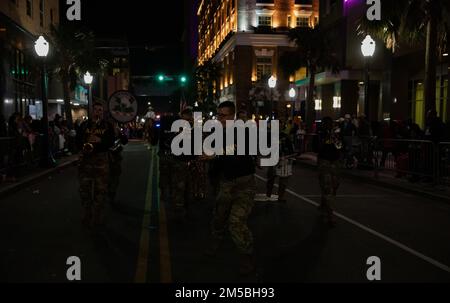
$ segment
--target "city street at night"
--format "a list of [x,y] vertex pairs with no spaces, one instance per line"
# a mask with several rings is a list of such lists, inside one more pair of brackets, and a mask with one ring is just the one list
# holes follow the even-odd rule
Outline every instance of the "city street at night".
[[[132,142],[124,151],[124,170],[120,183],[116,204],[108,207],[106,228],[98,234],[91,234],[82,228],[79,218],[81,212],[75,166],[70,166],[32,184],[20,192],[12,194],[2,201],[1,219],[2,223],[1,236],[7,244],[1,251],[2,280],[10,282],[66,282],[67,258],[76,255],[82,260],[82,282],[210,282],[214,283],[251,282],[366,282],[367,258],[378,255],[382,263],[382,281],[387,282],[450,282],[449,204],[344,178],[336,206],[339,218],[334,229],[324,228],[318,221],[317,204],[320,200],[320,191],[316,181],[317,173],[312,169],[299,165],[295,166],[295,183],[289,187],[286,205],[258,201],[250,220],[250,225],[255,234],[258,274],[251,277],[239,277],[236,268],[237,253],[230,239],[226,239],[219,254],[213,258],[202,255],[207,243],[213,203],[210,199],[193,204],[186,219],[181,220],[163,203],[159,203],[157,181],[158,157],[142,142]],[[257,172],[259,192],[264,190],[264,171]],[[145,220],[145,215],[150,215],[150,221]]]

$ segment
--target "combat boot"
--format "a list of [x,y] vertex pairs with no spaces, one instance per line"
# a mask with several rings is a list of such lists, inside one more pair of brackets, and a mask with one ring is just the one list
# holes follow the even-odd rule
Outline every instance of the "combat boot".
[[239,274],[243,276],[246,276],[256,272],[256,264],[253,254],[241,254],[240,259]]

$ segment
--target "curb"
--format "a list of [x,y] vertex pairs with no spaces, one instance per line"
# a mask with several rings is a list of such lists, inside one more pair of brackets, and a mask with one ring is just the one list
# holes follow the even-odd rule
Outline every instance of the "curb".
[[[406,193],[411,194],[415,194],[426,198],[430,198],[434,200],[450,204],[450,197],[445,195],[441,195],[424,191],[423,190],[415,189],[408,187],[378,180],[377,179],[365,176],[356,175],[345,171],[340,174],[346,178],[364,182],[369,184],[387,188],[400,191]],[[305,162],[301,160],[297,160],[296,163],[298,165],[309,168],[309,169],[316,168],[315,164]]]
[[48,169],[25,178],[19,182],[9,185],[4,188],[0,189],[0,198],[3,198],[14,193],[27,186],[31,184],[48,176],[53,174],[59,170],[61,170],[76,164],[78,162],[78,158],[75,158],[59,165],[57,167]]

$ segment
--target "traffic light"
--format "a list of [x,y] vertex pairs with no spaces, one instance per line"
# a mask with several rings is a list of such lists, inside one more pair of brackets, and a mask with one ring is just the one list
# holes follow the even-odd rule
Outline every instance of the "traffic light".
[[161,74],[162,75],[158,75],[158,80],[161,82],[165,80],[165,76]]
[[180,82],[183,84],[185,84],[187,81],[187,77],[185,76],[181,76],[180,78]]

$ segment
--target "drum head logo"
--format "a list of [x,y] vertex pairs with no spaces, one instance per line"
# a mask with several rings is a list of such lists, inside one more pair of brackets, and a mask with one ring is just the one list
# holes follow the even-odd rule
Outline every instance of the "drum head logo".
[[138,105],[137,101],[133,95],[127,91],[118,91],[111,95],[108,103],[109,107],[110,115],[111,113],[112,118],[121,123],[125,123],[133,121],[137,117]]

